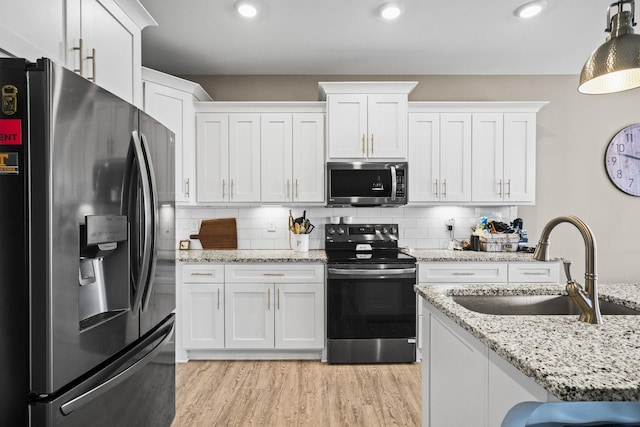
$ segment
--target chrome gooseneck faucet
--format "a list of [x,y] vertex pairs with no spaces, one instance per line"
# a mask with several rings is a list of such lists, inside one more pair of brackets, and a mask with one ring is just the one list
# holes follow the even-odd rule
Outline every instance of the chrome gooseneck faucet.
[[597,251],[595,238],[589,226],[583,221],[577,217],[573,216],[560,216],[549,221],[544,228],[533,256],[536,260],[545,261],[549,261],[549,236],[552,230],[560,223],[569,223],[575,226],[579,231],[584,239],[585,249],[585,286],[584,291],[581,285],[576,282],[571,278],[569,261],[564,261],[564,267],[567,278],[567,283],[566,288],[570,297],[579,308],[581,313],[579,320],[594,324],[601,324],[602,322],[598,298],[596,263]]

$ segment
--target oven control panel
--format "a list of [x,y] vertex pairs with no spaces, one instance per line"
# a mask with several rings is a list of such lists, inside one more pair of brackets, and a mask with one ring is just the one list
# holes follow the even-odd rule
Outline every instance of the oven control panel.
[[355,243],[362,242],[390,242],[398,240],[398,224],[325,224],[325,242],[351,242]]

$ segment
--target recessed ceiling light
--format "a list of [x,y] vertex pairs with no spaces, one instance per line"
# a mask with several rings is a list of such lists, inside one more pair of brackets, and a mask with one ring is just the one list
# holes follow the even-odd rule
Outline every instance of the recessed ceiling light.
[[383,3],[379,8],[379,15],[384,19],[388,20],[392,20],[396,19],[401,15],[404,10],[404,4],[401,2],[397,2],[393,1],[395,2],[391,2]]
[[237,12],[243,17],[248,18],[252,18],[256,16],[258,12],[258,10],[255,4],[247,1],[236,1],[235,5]]
[[540,14],[547,5],[547,2],[544,0],[537,0],[535,1],[528,2],[515,9],[514,13],[517,17],[524,18],[531,18]]

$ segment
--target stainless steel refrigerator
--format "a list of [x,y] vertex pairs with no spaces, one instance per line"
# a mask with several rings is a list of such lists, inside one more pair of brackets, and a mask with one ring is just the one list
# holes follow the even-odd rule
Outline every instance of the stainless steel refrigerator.
[[20,59],[0,59],[0,294],[0,426],[169,426],[175,414],[175,363],[173,338],[175,297],[174,224],[174,136],[168,129],[135,107],[72,72],[44,58],[33,63]]

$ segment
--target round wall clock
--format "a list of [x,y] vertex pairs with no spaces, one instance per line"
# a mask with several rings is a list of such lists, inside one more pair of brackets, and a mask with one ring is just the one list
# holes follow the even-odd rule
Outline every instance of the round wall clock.
[[634,124],[626,127],[619,131],[611,140],[605,152],[605,167],[609,177],[615,186],[625,193],[635,196],[640,196],[640,124]]

